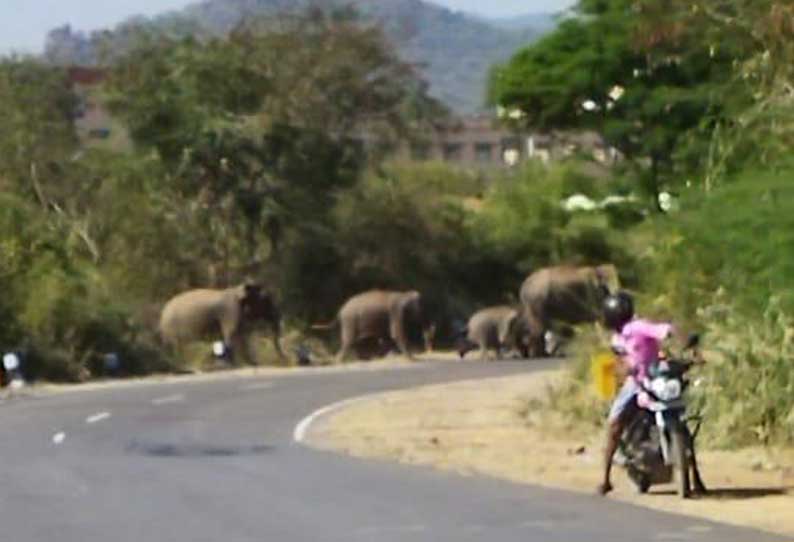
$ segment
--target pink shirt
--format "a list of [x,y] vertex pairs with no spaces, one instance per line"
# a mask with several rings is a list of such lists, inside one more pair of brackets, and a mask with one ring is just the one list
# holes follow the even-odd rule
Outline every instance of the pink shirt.
[[673,329],[671,324],[656,322],[640,319],[634,319],[625,325],[619,333],[615,333],[612,338],[612,346],[621,356],[629,366],[635,379],[640,381],[646,377],[650,366],[657,361],[661,342],[671,334]]

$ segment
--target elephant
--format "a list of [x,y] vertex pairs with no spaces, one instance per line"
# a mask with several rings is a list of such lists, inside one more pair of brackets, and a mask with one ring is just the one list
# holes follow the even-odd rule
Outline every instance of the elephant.
[[616,291],[619,286],[618,272],[615,266],[610,264],[595,266],[561,266],[542,268],[530,274],[522,284],[519,294],[521,302],[521,318],[529,336],[529,346],[527,354],[531,356],[545,355],[544,335],[552,329],[553,323],[560,322],[573,325],[600,320],[602,300],[612,291]]
[[417,291],[401,291],[371,290],[351,297],[340,309],[336,317],[331,323],[311,326],[315,329],[329,329],[338,324],[340,328],[341,346],[335,361],[340,364],[355,348],[360,355],[360,345],[367,345],[370,352],[374,349],[378,354],[388,352],[390,344],[395,344],[404,355],[410,359],[414,359],[408,347],[405,327],[407,318],[412,317],[418,321],[422,320],[421,307],[421,294]]
[[279,358],[284,359],[279,340],[280,328],[280,314],[270,293],[264,291],[260,284],[249,282],[225,289],[194,289],[179,294],[172,298],[164,305],[160,317],[159,328],[161,339],[173,348],[178,349],[186,342],[208,337],[221,338],[226,349],[233,357],[239,350],[249,363],[255,361],[249,339],[253,324],[259,321],[268,322],[272,329],[274,346]]
[[482,360],[486,360],[488,349],[495,349],[497,358],[501,355],[502,349],[506,347],[517,347],[522,343],[517,324],[519,313],[518,309],[505,305],[501,305],[482,309],[474,313],[470,318],[458,341],[458,354],[462,360],[469,351],[479,347]]

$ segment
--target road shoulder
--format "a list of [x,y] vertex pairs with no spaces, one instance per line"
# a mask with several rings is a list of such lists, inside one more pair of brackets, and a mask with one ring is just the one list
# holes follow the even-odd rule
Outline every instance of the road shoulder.
[[[534,412],[552,385],[562,377],[562,371],[543,371],[525,375],[428,386],[411,390],[385,393],[348,404],[316,419],[307,432],[307,443],[319,448],[343,452],[354,456],[397,461],[408,464],[431,466],[464,474],[486,475],[518,482],[591,493],[600,476],[601,435],[574,436],[562,423],[549,423],[547,417]],[[701,453],[701,467],[706,483],[714,491],[710,496],[694,500],[682,501],[672,494],[672,487],[661,486],[648,495],[636,495],[618,467],[615,478],[617,490],[608,497],[655,509],[794,536],[794,452],[748,449],[735,452],[705,451]]]

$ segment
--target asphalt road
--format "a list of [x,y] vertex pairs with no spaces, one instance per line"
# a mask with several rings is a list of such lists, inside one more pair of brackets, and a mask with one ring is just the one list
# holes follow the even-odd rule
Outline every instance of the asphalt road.
[[651,511],[600,498],[512,484],[486,478],[457,476],[432,470],[350,458],[305,447],[293,441],[293,429],[304,416],[328,404],[361,394],[439,382],[511,374],[549,366],[538,362],[460,363],[440,362],[387,370],[315,371],[302,375],[230,377],[104,388],[99,390],[8,400],[0,403],[0,542],[168,542],[453,541],[590,542],[687,541],[754,542],[780,540],[772,535]]

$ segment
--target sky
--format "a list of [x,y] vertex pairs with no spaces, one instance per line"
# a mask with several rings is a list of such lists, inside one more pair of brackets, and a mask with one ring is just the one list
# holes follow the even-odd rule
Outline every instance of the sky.
[[[132,15],[153,15],[182,7],[197,0],[0,0],[0,55],[11,52],[38,53],[42,51],[46,34],[50,29],[69,23],[74,29],[89,30],[110,27]],[[430,0],[452,9],[461,10],[492,17],[506,17],[531,13],[559,11],[573,4],[573,0]]]

